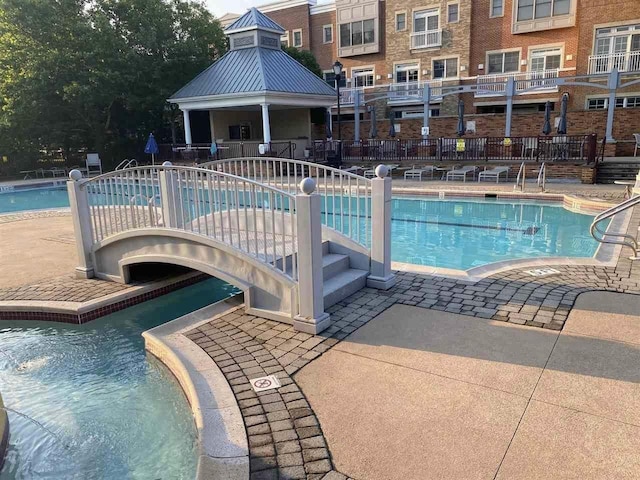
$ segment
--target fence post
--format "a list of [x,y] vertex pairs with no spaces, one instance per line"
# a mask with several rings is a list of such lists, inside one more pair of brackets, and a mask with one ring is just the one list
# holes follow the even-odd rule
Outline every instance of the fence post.
[[327,328],[330,323],[330,315],[324,311],[322,234],[321,213],[321,196],[315,193],[316,183],[312,178],[304,178],[300,183],[301,194],[296,194],[296,213],[295,217],[297,234],[298,284],[298,314],[294,318],[293,326],[296,330],[312,334],[316,334]]
[[380,289],[387,290],[395,284],[396,278],[391,269],[391,236],[392,182],[387,165],[378,165],[375,170],[376,178],[372,179],[371,200],[371,261],[370,274],[367,279],[367,286]]
[[590,164],[595,163],[597,158],[596,154],[597,146],[597,137],[595,133],[593,133],[588,136],[587,143],[588,144],[587,163]]
[[93,243],[91,221],[91,215],[89,206],[88,193],[86,188],[81,188],[87,181],[81,181],[82,173],[78,170],[74,169],[69,174],[70,179],[67,184],[69,198],[79,264],[76,268],[76,278],[94,278],[94,267],[91,249]]
[[[163,223],[165,228],[181,228],[183,225],[183,220],[178,213],[178,206],[180,202],[179,195],[179,181],[177,173],[168,168],[164,168],[159,171],[159,183]],[[172,163],[167,161],[162,164],[163,167],[171,167]]]

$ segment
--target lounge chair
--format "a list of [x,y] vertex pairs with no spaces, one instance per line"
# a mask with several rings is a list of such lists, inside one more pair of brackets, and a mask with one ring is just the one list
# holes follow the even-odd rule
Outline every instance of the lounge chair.
[[634,158],[637,154],[638,149],[640,146],[640,133],[634,133],[633,136],[635,141],[634,156]]
[[87,176],[101,175],[103,172],[102,167],[101,160],[98,153],[88,153],[86,157],[86,166]]
[[430,177],[433,181],[435,167],[431,165],[430,166],[426,166],[419,168],[412,167],[404,172],[404,179],[407,180],[416,179],[421,181],[423,174],[430,174]]
[[472,177],[475,181],[475,173],[478,167],[474,166],[464,166],[463,168],[457,169],[452,170],[446,173],[446,181],[462,178],[463,182],[466,182],[467,174],[472,174]]
[[499,166],[492,169],[479,172],[478,177],[478,182],[489,179],[492,180],[495,178],[496,183],[499,183],[499,179],[501,174],[505,173],[505,180],[508,180],[508,173],[510,169],[508,166]]

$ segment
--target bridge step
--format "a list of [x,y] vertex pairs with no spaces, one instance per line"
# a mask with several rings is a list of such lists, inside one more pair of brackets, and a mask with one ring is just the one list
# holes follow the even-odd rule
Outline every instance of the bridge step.
[[343,299],[365,287],[369,272],[364,270],[352,269],[348,269],[324,281],[324,306],[325,310]]
[[323,256],[323,277],[325,281],[333,277],[339,273],[346,270],[350,269],[350,260],[348,255],[328,253]]

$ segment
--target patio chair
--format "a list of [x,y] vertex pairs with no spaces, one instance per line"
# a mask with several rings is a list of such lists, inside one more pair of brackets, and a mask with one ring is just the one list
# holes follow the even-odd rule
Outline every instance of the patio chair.
[[429,174],[432,181],[434,177],[434,173],[435,167],[435,166],[431,165],[418,168],[414,166],[410,169],[409,169],[404,172],[404,180],[414,180],[416,179],[421,181],[423,174]]
[[101,175],[103,172],[102,167],[101,160],[98,153],[88,153],[86,159],[86,168],[87,176],[97,175]]
[[464,166],[463,168],[457,169],[452,170],[446,173],[446,181],[462,178],[463,182],[466,182],[467,174],[472,174],[472,177],[475,181],[475,173],[478,167],[474,166]]
[[637,155],[638,148],[640,147],[640,133],[634,133],[633,135],[635,140],[634,157]]
[[499,183],[499,179],[501,174],[505,173],[505,180],[508,180],[508,173],[511,167],[505,166],[497,166],[492,169],[479,172],[478,177],[478,182],[489,179],[492,180],[495,178],[496,183]]

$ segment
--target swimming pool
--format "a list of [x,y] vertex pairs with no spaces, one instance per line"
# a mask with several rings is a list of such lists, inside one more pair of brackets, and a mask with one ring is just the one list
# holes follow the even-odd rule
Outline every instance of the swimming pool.
[[[594,217],[565,210],[561,205],[546,201],[447,197],[443,200],[429,197],[394,197],[392,204],[392,261],[428,266],[464,270],[499,261],[526,258],[555,257],[593,257],[599,245],[589,234],[589,227]],[[0,212],[69,206],[66,189],[56,188],[0,194]],[[332,224],[331,215],[332,203],[328,202],[329,214],[325,215],[323,204],[323,221]],[[363,205],[360,211],[366,211]]]
[[197,461],[197,435],[189,405],[175,379],[156,359],[146,354],[141,332],[226,297],[237,290],[218,279],[210,279],[195,285],[82,325],[26,322],[1,322],[0,327],[0,384],[5,405],[29,416],[49,430],[52,434],[10,411],[10,442],[0,480],[35,478],[62,479],[194,479]]

